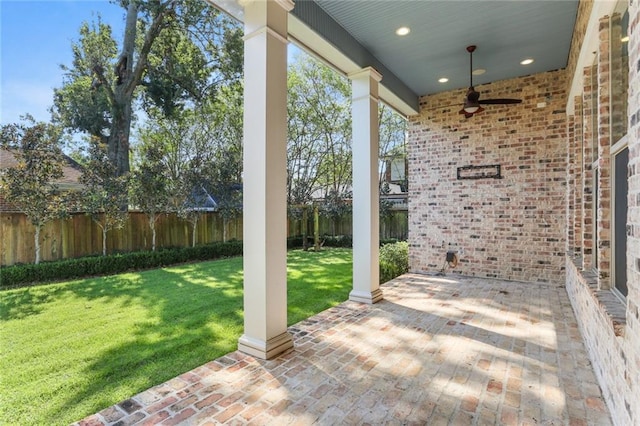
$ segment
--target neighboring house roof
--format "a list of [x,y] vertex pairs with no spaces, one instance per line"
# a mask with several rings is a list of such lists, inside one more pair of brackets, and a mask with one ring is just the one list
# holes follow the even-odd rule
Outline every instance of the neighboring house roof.
[[[73,190],[80,189],[82,186],[79,181],[80,177],[82,174],[82,166],[70,157],[64,155],[63,176],[55,182],[61,190]],[[17,166],[18,162],[14,154],[17,150],[0,148],[0,170],[15,167]],[[7,202],[0,195],[0,212],[13,212],[20,211],[16,207]]]
[[218,207],[218,203],[216,201],[206,190],[202,185],[193,189],[191,196],[191,202],[187,203],[186,207],[190,210],[199,211],[216,211]]
[[[205,189],[204,185],[200,185],[192,190],[191,198],[191,202],[187,203],[186,207],[190,210],[203,211],[217,211],[220,206],[219,196],[211,195],[210,192]],[[228,186],[228,190],[232,192],[241,193],[242,191],[242,184],[232,184]],[[241,201],[238,207],[241,208]]]

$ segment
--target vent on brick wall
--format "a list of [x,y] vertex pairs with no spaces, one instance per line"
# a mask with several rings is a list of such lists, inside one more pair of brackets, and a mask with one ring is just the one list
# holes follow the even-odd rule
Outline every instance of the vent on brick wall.
[[502,179],[501,172],[501,165],[497,164],[490,165],[474,166],[473,165],[458,167],[457,170],[457,180],[470,179],[484,179],[488,178],[495,179]]

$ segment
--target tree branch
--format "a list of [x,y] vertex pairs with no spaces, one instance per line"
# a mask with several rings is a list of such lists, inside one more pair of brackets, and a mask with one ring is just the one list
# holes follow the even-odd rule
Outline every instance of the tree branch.
[[105,76],[103,67],[99,65],[95,65],[92,70],[103,88],[106,92],[110,102],[112,105],[116,105],[115,93],[108,82]]
[[159,12],[154,18],[148,30],[145,35],[144,42],[130,80],[128,81],[127,92],[132,93],[140,81],[143,73],[146,67],[148,56],[155,40],[162,30],[165,19],[166,16],[173,11],[175,4],[175,0],[169,0],[160,5]]

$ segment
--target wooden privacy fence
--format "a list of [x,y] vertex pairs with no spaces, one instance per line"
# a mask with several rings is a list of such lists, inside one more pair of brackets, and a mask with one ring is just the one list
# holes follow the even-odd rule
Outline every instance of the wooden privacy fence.
[[[77,213],[67,218],[48,222],[41,231],[41,260],[48,261],[102,254],[102,231],[87,214]],[[1,213],[0,218],[0,266],[20,263],[33,263],[35,259],[34,228],[23,213]],[[152,237],[146,215],[139,212],[130,212],[124,227],[107,233],[107,254],[145,250],[151,250]],[[156,248],[190,246],[192,237],[191,224],[173,214],[161,215],[156,225]],[[215,212],[203,212],[198,223],[196,233],[196,244],[204,244],[223,240],[223,218]],[[381,238],[407,239],[407,211],[397,211],[393,217],[381,223]],[[351,216],[346,216],[336,222],[320,216],[320,234],[352,235]],[[227,222],[226,239],[242,239],[242,217]],[[301,220],[288,219],[288,236],[297,236],[302,234]],[[307,230],[309,235],[313,235],[313,221],[310,217]]]
[[[48,222],[41,231],[41,260],[46,261],[102,254],[102,229],[87,215],[78,212],[67,218]],[[17,263],[33,263],[35,258],[34,228],[23,213],[1,213],[0,220],[1,245],[0,250],[0,265],[9,265]],[[107,254],[145,250],[151,250],[152,236],[146,215],[139,212],[130,212],[123,228],[109,231],[106,238]],[[156,248],[190,246],[192,237],[191,225],[174,214],[161,215],[156,225]],[[196,228],[196,244],[202,244],[223,240],[223,220],[216,212],[203,212]],[[242,239],[242,219],[238,218],[227,223],[227,239]]]
[[[408,235],[408,214],[407,210],[394,210],[389,217],[380,219],[380,239],[387,239],[394,238],[400,240],[406,240]],[[352,235],[353,231],[352,224],[352,216],[348,214],[336,220],[322,216],[319,217],[319,231],[320,235]],[[303,234],[302,229],[302,220],[289,218],[289,223],[288,236],[299,236]],[[310,211],[307,223],[307,235],[311,237],[314,233],[313,222],[313,215]]]

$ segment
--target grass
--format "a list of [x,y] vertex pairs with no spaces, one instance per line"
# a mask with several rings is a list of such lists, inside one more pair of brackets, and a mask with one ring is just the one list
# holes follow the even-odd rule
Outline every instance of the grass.
[[[236,349],[243,328],[242,283],[242,258],[233,258],[140,272],[4,291],[0,293],[0,425],[69,424]],[[290,325],[346,300],[351,287],[352,261],[351,250],[333,249],[317,252],[290,251],[288,257],[288,321]]]

